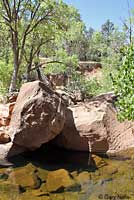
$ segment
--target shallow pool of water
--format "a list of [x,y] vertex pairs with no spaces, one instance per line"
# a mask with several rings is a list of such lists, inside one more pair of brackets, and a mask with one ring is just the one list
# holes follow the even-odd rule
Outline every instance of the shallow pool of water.
[[34,152],[27,154],[14,157],[9,161],[14,165],[6,168],[2,167],[0,169],[0,200],[87,200],[110,199],[118,200],[123,199],[128,200],[134,200],[134,160],[133,158],[134,152],[132,149],[130,155],[126,157],[122,155],[118,157],[116,155],[114,159],[104,158],[98,156],[92,155],[89,165],[89,154],[84,152],[78,152],[66,151],[62,149],[49,148],[45,147]]

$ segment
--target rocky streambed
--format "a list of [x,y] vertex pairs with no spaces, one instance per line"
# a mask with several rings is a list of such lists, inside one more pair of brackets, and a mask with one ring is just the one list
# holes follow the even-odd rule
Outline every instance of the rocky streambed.
[[40,149],[31,154],[27,155],[20,155],[11,159],[10,161],[14,165],[7,168],[0,168],[0,200],[8,200],[10,199],[17,200],[82,200],[114,199],[134,199],[134,158],[133,160],[134,148],[126,152],[122,152],[119,157],[116,154],[112,159],[108,158],[103,158],[92,154],[91,163],[88,162],[88,155],[84,152],[75,152],[58,149],[51,149],[47,150],[45,149]]

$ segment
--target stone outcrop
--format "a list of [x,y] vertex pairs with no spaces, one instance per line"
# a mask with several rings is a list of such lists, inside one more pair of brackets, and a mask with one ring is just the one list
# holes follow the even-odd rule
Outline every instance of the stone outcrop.
[[65,109],[64,104],[58,95],[57,95],[51,90],[41,82],[37,81],[33,82],[32,82],[24,84],[21,89],[14,109],[12,116],[10,127],[10,134],[14,143],[20,146],[22,146],[30,150],[32,150],[38,148],[44,143],[45,143],[54,138],[54,137],[60,133],[63,128],[65,120]]
[[0,145],[1,152],[0,154],[10,156],[17,154],[24,151],[30,150],[34,150],[38,148],[43,144],[51,140],[55,137],[60,133],[64,126],[65,118],[65,106],[63,100],[53,91],[47,87],[44,83],[39,81],[34,81],[36,82],[31,82],[24,84],[21,88],[13,111],[11,120],[10,124],[9,135],[12,141],[6,145]]
[[[14,155],[22,152],[39,148],[41,145],[50,141],[56,145],[67,149],[79,151],[88,151],[96,153],[112,153],[127,149],[134,146],[134,123],[127,121],[120,123],[117,118],[117,112],[113,102],[117,98],[111,93],[101,95],[84,102],[80,102],[67,108],[67,104],[63,95],[53,91],[42,82],[36,81],[27,83],[22,86],[14,108],[14,102],[3,108],[3,113],[1,110],[0,116],[4,117],[8,119],[11,118],[9,129],[4,129],[0,128],[0,159]],[[0,163],[4,161],[0,161]]]
[[117,112],[111,100],[116,97],[111,94],[102,95],[90,100],[89,102],[80,103],[72,107],[69,107],[66,113],[66,122],[64,128],[62,132],[53,142],[57,145],[64,148],[73,150],[86,151],[91,151],[97,153],[116,152],[134,146],[134,136],[133,132],[134,124],[131,122],[126,121],[121,124],[117,119]]
[[91,72],[96,69],[102,68],[102,67],[101,63],[93,61],[80,61],[79,64],[79,68],[78,66],[77,70],[82,72],[83,73],[87,72]]
[[11,102],[13,103],[4,104],[0,104],[0,127],[3,126],[9,126],[12,112],[15,104],[15,102]]

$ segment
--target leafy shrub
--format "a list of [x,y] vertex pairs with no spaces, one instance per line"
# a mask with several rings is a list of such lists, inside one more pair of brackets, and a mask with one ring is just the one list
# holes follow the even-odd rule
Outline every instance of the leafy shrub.
[[111,76],[114,76],[112,75],[116,72],[115,71],[112,67],[108,66],[104,65],[106,66],[103,66],[102,71],[102,73],[100,81],[100,85],[101,85],[98,92],[100,93],[98,94],[102,93],[105,93],[113,91],[113,84]]
[[100,93],[101,85],[99,81],[95,78],[93,78],[91,79],[85,80],[84,89],[85,87],[85,92],[87,96],[92,95],[94,96],[99,94]]
[[73,93],[74,91],[78,91],[82,93],[87,97],[90,97],[96,95],[100,89],[100,85],[98,80],[94,78],[95,79],[86,79],[83,75],[79,74],[76,72],[74,72],[71,77],[69,84],[67,86],[66,90],[69,92]]
[[51,60],[60,61],[60,63],[56,63],[48,64],[45,68],[44,70],[45,74],[55,74],[62,73],[66,72],[67,74],[71,74],[75,69],[78,65],[78,59],[76,55],[68,56],[66,52],[64,50],[60,50],[56,53],[55,57],[51,58],[53,59]]
[[103,67],[102,68],[102,75],[100,81],[101,87],[99,93],[103,93],[110,92],[114,90],[113,84],[113,80],[112,80],[113,78],[116,74],[120,65],[121,65],[122,61],[122,54],[120,53],[115,53],[115,52],[111,50],[113,49],[109,49],[106,51],[112,51],[110,52],[109,52],[107,57],[103,57],[101,58],[101,62]]
[[0,61],[0,92],[1,94],[5,94],[8,90],[11,78],[12,72],[12,64],[5,64],[5,63],[4,61]]
[[134,120],[134,45],[129,45],[131,46],[126,46],[123,51],[123,53],[124,55],[122,64],[118,70],[118,72],[114,78],[114,82],[113,80],[115,94],[118,95],[117,108],[118,106],[119,114],[119,118],[121,121],[126,119],[130,120]]

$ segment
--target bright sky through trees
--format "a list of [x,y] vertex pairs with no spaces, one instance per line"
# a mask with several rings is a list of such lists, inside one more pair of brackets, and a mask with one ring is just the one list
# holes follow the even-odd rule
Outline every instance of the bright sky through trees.
[[134,2],[133,0],[64,0],[65,3],[71,4],[77,8],[81,14],[82,18],[86,24],[87,28],[91,26],[95,29],[100,29],[100,26],[104,23],[105,23],[108,18],[118,26],[121,26],[122,22],[121,23],[121,19],[128,18],[128,6],[127,1],[129,2],[130,7],[134,6]]

